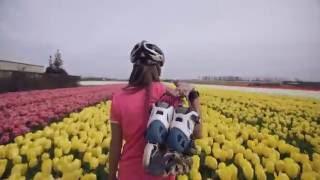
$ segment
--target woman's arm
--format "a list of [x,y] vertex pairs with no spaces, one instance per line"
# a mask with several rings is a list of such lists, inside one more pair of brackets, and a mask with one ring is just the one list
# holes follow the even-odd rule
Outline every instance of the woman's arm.
[[200,98],[198,97],[192,100],[192,103],[190,100],[189,102],[191,109],[197,112],[199,116],[200,123],[196,124],[193,132],[193,137],[194,139],[198,139],[202,138],[202,130],[201,115],[201,111]]
[[[194,87],[189,84],[183,83],[181,83],[177,81],[177,82],[174,83],[176,87],[176,89],[172,89],[172,88],[166,86],[166,93],[172,96],[177,97],[184,96],[188,96],[188,92],[189,94],[193,89],[194,91]],[[201,109],[200,100],[199,96],[195,97],[195,95],[192,99],[188,98],[189,100],[189,107],[193,110],[197,112],[199,116],[199,119],[201,120]],[[196,139],[202,138],[202,126],[201,121],[200,122],[200,123],[195,126],[193,133],[193,138]]]
[[176,89],[168,87],[169,86],[164,86],[166,87],[165,92],[166,94],[174,97],[179,97],[180,95],[178,91]]
[[120,125],[116,123],[111,123],[111,131],[112,135],[110,147],[109,162],[109,175],[108,179],[112,180],[116,180],[117,178],[118,163],[120,159],[122,144],[122,131]]

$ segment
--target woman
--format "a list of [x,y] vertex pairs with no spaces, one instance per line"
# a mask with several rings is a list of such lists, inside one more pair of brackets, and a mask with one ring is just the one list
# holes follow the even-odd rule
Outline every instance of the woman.
[[[175,92],[183,92],[182,90],[176,91],[170,90],[160,82],[161,67],[164,65],[164,56],[162,51],[156,45],[143,41],[135,45],[131,53],[131,61],[133,64],[133,69],[130,76],[128,86],[124,88],[113,96],[111,108],[111,126],[112,136],[109,159],[109,179],[112,180],[116,179],[127,180],[174,179],[174,177],[166,177],[168,178],[152,176],[146,173],[142,164],[143,153],[146,142],[144,136],[145,131],[147,127],[148,114],[151,104],[157,101],[167,93],[172,95],[181,96]],[[199,98],[194,98],[190,103],[193,109],[199,112],[200,108]],[[196,138],[201,136],[201,125],[197,125],[193,134]],[[177,102],[171,101],[171,105]],[[122,149],[123,139],[125,143]],[[173,96],[170,100],[175,99]]]

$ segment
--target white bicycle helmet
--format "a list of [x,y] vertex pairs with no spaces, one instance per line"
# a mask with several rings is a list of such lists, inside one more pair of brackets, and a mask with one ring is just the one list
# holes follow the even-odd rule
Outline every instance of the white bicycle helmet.
[[165,60],[164,55],[162,51],[159,47],[154,44],[148,42],[144,40],[135,45],[131,52],[131,62],[134,64],[154,65],[158,64],[161,66],[163,66]]
[[199,117],[198,113],[194,111],[190,111],[189,108],[183,107],[178,107],[175,112],[174,117],[170,125],[169,134],[167,138],[167,144],[170,150],[176,151],[180,153],[186,153],[191,147],[191,135],[193,132],[195,126],[199,121]]
[[168,134],[168,130],[173,117],[174,112],[174,108],[165,102],[160,101],[152,105],[152,107],[148,123],[147,125],[146,138],[149,143],[158,144],[164,144],[166,140]]

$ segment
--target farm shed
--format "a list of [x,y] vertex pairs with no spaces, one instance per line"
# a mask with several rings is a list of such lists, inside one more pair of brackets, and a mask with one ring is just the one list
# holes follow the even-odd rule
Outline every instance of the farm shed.
[[39,73],[43,73],[44,71],[44,66],[31,64],[24,63],[12,61],[4,60],[0,60],[0,70],[11,71],[31,72]]

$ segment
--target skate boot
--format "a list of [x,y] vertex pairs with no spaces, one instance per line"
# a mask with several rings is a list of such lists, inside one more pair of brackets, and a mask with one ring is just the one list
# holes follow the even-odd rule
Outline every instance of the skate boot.
[[153,105],[151,111],[149,120],[147,125],[146,138],[147,142],[149,143],[156,144],[164,144],[168,134],[168,130],[173,117],[174,112],[174,108],[168,104],[164,102],[158,102],[154,104]]
[[[163,102],[158,102],[154,104],[153,103],[150,113],[149,122],[148,120],[146,135],[145,137],[147,141],[147,143],[144,150],[143,160],[143,164],[146,168],[150,166],[150,162],[154,162],[153,157],[157,157],[161,154],[160,151],[159,147],[165,143],[168,133],[169,127],[173,117],[174,112],[174,108],[167,103]],[[160,173],[159,171],[155,174]]]
[[192,145],[191,135],[192,135],[194,128],[197,123],[199,123],[199,116],[197,112],[193,111],[192,112],[189,108],[183,107],[178,107],[175,111],[173,120],[171,122],[169,130],[169,134],[167,138],[167,143],[169,150],[178,152],[179,153],[186,153]]

